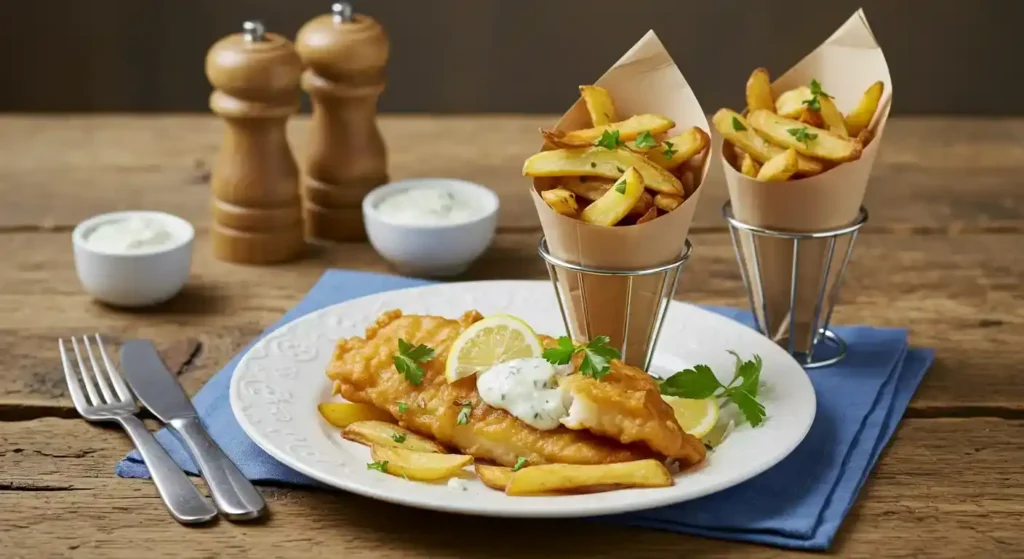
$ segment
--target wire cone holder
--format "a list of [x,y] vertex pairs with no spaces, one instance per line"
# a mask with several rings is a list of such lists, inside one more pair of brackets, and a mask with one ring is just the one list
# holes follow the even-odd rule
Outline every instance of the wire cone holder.
[[848,266],[859,230],[868,220],[868,211],[862,206],[857,219],[851,225],[827,231],[799,232],[769,229],[743,223],[734,217],[730,201],[722,207],[723,216],[727,219],[742,278],[758,330],[784,348],[806,368],[819,368],[837,363],[845,357],[847,348],[844,340],[829,329],[830,322],[844,274]]
[[622,361],[645,371],[649,369],[667,312],[676,290],[681,272],[692,251],[692,244],[686,239],[684,252],[676,259],[668,263],[643,269],[630,270],[602,269],[570,263],[551,254],[543,237],[539,242],[538,251],[545,262],[552,282],[567,335],[576,340],[589,340],[602,335],[610,337],[610,344],[620,351]]

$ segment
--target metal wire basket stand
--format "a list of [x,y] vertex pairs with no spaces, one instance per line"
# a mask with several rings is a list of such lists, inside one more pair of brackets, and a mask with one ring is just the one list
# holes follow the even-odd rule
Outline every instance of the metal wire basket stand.
[[627,361],[628,336],[632,316],[631,309],[634,279],[641,277],[660,276],[658,304],[654,318],[647,333],[647,349],[643,361],[643,370],[649,370],[669,305],[673,299],[682,269],[691,255],[692,245],[687,238],[683,253],[676,259],[669,263],[642,269],[628,270],[604,269],[574,264],[556,257],[549,252],[545,239],[542,237],[538,245],[538,252],[545,262],[552,282],[567,335],[573,335],[566,297],[558,278],[558,271],[575,274],[578,281],[584,319],[584,328],[588,337],[593,335],[589,323],[588,301],[583,279],[585,275],[623,277],[627,279],[623,331],[627,334],[622,341],[620,351],[622,360]]
[[[792,240],[792,260],[789,291],[790,295],[788,321],[789,331],[787,349],[806,369],[826,367],[841,361],[847,354],[847,343],[829,328],[834,308],[859,230],[868,221],[868,213],[864,206],[860,208],[858,218],[850,225],[832,230],[816,232],[797,232],[767,229],[743,223],[734,217],[731,202],[726,202],[721,211],[729,224],[731,237],[754,318],[755,325],[762,334],[771,337],[768,325],[761,322],[761,316],[768,317],[765,289],[761,276],[761,262],[756,237],[764,237]],[[801,243],[815,239],[828,239],[828,247],[824,264],[824,272],[816,285],[812,285],[817,291],[812,324],[813,340],[807,352],[797,351],[794,329],[797,322],[797,301],[799,290],[809,288],[806,281],[802,286],[798,281]],[[745,252],[740,238],[744,235],[748,236],[753,274],[749,273],[744,260]],[[836,251],[837,243],[848,235],[850,241],[837,259]],[[834,265],[839,267],[838,275],[832,283],[832,288],[829,293],[829,279]],[[815,350],[824,350],[828,350],[825,357]],[[756,301],[761,301],[761,309],[756,308]]]

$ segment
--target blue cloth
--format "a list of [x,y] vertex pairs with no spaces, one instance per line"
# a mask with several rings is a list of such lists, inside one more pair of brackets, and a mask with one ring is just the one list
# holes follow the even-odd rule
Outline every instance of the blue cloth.
[[[768,471],[736,487],[694,501],[653,510],[601,518],[605,521],[724,539],[799,549],[824,550],[829,547],[842,521],[901,418],[934,355],[933,350],[908,348],[907,330],[855,326],[835,329],[849,343],[849,355],[837,365],[808,372],[817,395],[817,415],[808,436],[790,456]],[[268,456],[242,432],[229,406],[228,389],[231,375],[246,347],[196,394],[193,402],[213,438],[240,468],[244,475],[255,482],[321,486],[317,482],[290,469]],[[348,271],[328,270],[301,302],[262,334],[260,338],[296,318],[339,302],[379,292],[428,284],[422,280]],[[177,463],[192,475],[198,473],[190,456],[165,428],[156,435]],[[120,477],[147,478],[149,473],[135,450],[115,466]],[[705,307],[750,326],[750,313],[729,308]]]

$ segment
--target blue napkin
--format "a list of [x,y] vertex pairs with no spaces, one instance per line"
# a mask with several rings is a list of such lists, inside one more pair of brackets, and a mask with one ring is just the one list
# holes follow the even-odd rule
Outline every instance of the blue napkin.
[[[653,510],[601,518],[602,521],[655,528],[696,535],[800,549],[824,550],[829,547],[842,521],[894,430],[934,356],[934,351],[909,348],[906,330],[862,327],[838,327],[837,331],[849,344],[849,355],[839,364],[809,373],[817,395],[818,412],[808,436],[791,455],[767,472],[733,488],[695,501]],[[196,394],[193,402],[211,435],[251,481],[323,486],[273,460],[245,435],[232,414],[227,394],[231,375],[246,347]],[[261,334],[260,338],[288,322],[329,305],[370,294],[427,284],[423,280],[329,269],[296,307]],[[179,465],[193,475],[198,472],[188,453],[165,428],[155,435]],[[137,452],[133,451],[115,467],[118,476],[133,478],[150,477]],[[719,307],[705,307],[750,326],[750,312]]]

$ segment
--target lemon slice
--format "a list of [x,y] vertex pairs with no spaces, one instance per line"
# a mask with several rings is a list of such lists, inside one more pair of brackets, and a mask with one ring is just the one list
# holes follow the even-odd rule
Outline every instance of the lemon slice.
[[486,370],[496,364],[519,358],[541,357],[543,349],[536,334],[530,326],[521,319],[508,315],[493,315],[475,323],[466,330],[454,341],[447,358],[445,374],[449,383]]
[[719,406],[716,398],[698,399],[689,399],[671,396],[661,396],[672,408],[679,424],[685,432],[697,438],[701,438],[708,434],[717,423],[719,415]]

